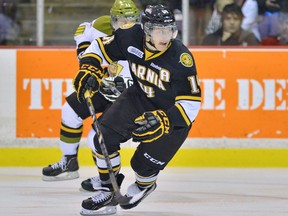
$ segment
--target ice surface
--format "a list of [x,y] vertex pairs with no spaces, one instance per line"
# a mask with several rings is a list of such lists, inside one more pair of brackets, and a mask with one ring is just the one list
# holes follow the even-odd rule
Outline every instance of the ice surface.
[[[182,168],[168,168],[161,172],[158,178],[158,185],[157,189],[135,208],[130,210],[122,210],[119,206],[117,215],[128,216],[246,216],[288,216],[288,169],[238,169]],[[93,195],[93,193],[79,191],[81,181],[93,176],[97,174],[95,167],[81,167],[79,171],[80,173],[80,179],[56,182],[45,182],[41,180],[41,167],[27,168],[2,167],[0,170],[0,205],[1,215],[54,216],[68,216],[79,215],[82,200],[87,198]],[[128,186],[134,182],[134,174],[130,168],[125,167],[121,170],[126,176],[122,188],[123,195]]]

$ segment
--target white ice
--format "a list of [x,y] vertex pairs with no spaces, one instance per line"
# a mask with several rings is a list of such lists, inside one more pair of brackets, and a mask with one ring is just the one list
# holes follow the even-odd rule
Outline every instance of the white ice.
[[[119,206],[117,215],[128,216],[288,216],[288,169],[238,169],[230,168],[223,169],[197,168],[168,168],[160,173],[158,180],[158,186],[155,191],[151,194],[138,206],[130,210],[122,210]],[[45,182],[41,180],[41,167],[28,168],[2,167],[0,171],[0,215],[14,216],[18,215],[37,216],[68,216],[79,215],[82,200],[94,195],[88,192],[84,193],[79,190],[81,181],[93,176],[97,173],[95,167],[81,167],[79,171],[80,173],[80,178],[75,180],[52,182]],[[127,188],[134,180],[134,175],[130,168],[125,167],[121,170],[126,176],[122,188],[124,194]]]

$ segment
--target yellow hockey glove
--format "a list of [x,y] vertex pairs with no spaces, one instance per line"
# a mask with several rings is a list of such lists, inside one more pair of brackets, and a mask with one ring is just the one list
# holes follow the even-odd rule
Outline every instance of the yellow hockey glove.
[[169,119],[165,112],[162,110],[154,110],[156,111],[146,112],[137,118],[136,118],[134,122],[140,126],[132,132],[132,137],[133,141],[147,143],[154,141],[158,139],[164,135],[166,135],[170,133],[172,129]]
[[104,74],[101,70],[91,65],[88,65],[84,64],[76,75],[73,81],[73,86],[77,94],[77,98],[79,102],[81,102],[85,101],[84,93],[88,90],[91,91],[91,96],[93,96],[98,90],[99,84]]

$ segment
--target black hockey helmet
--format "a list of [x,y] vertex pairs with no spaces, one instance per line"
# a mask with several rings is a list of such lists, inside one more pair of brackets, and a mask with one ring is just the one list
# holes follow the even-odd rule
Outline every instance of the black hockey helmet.
[[174,34],[176,33],[177,36],[177,29],[174,15],[172,11],[171,11],[166,7],[160,4],[157,5],[148,5],[143,12],[141,16],[141,22],[143,26],[145,34],[150,35],[151,35],[151,30],[152,32],[154,26],[165,27],[170,27],[173,31],[173,38],[175,38]]

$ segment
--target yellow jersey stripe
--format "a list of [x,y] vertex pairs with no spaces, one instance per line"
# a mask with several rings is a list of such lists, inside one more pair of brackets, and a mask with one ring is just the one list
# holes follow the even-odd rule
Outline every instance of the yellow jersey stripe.
[[166,52],[166,50],[171,46],[171,42],[167,47],[167,49],[165,49],[165,50],[155,54],[155,53],[149,51],[145,49],[144,51],[145,53],[145,61],[150,60],[154,58],[156,58],[160,56],[161,55]]
[[96,41],[97,41],[101,51],[104,57],[109,64],[111,64],[113,62],[107,54],[104,48],[104,46],[100,38],[97,38]]
[[78,49],[86,48],[89,47],[90,43],[88,44],[84,44],[78,47]]
[[175,104],[176,108],[177,107],[181,114],[187,125],[188,126],[191,124],[190,120],[185,112],[185,111],[181,105],[179,104]]
[[81,59],[83,58],[90,57],[97,59],[99,62],[101,66],[103,62],[103,61],[101,57],[94,53],[89,53],[84,55],[83,56],[82,54]]
[[199,96],[177,96],[175,100],[177,101],[182,100],[186,100],[197,101],[201,101],[201,97]]

